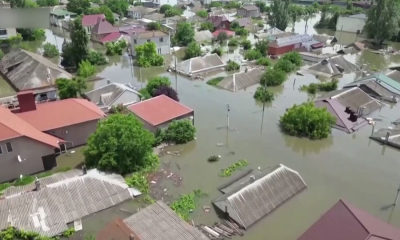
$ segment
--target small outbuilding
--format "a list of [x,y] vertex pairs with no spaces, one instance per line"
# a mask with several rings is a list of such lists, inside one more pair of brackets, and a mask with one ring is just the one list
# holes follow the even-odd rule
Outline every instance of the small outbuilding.
[[253,171],[242,178],[221,190],[225,194],[212,202],[218,209],[226,214],[243,228],[247,229],[256,222],[277,208],[285,202],[305,189],[307,186],[299,173],[281,164],[274,167],[269,168],[263,171]]
[[237,10],[237,16],[245,17],[258,18],[260,16],[260,12],[258,7],[256,5],[252,5],[248,4],[247,5],[243,5],[239,8]]
[[164,95],[159,96],[155,97],[129,106],[128,109],[141,120],[144,125],[149,131],[154,132],[159,128],[164,128],[168,127],[169,123],[175,120],[190,119],[194,125],[194,111],[180,103]]
[[361,14],[357,14],[348,16],[340,16],[337,21],[336,28],[337,31],[355,33],[359,34],[363,32],[364,27],[368,18],[367,18],[366,14],[362,13]]
[[205,30],[201,31],[195,32],[195,34],[194,38],[196,42],[211,42],[214,36],[213,35],[209,30]]

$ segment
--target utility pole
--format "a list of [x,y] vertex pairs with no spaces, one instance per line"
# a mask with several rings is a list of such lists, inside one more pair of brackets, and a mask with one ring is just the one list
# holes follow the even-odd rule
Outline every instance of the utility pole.
[[175,68],[175,74],[176,88],[176,92],[178,92],[178,86],[177,71],[177,62],[176,53],[175,49],[173,50],[174,54]]
[[400,184],[398,190],[397,188],[397,193],[395,201],[393,205],[395,206],[397,203],[399,197],[400,191]]
[[227,128],[229,131],[229,125],[230,121],[229,120],[230,106],[231,105],[227,104]]

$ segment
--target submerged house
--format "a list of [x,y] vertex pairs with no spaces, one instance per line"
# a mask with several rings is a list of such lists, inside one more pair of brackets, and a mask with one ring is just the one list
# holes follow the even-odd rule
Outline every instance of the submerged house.
[[355,72],[360,70],[358,66],[348,61],[341,55],[336,55],[338,56],[333,56],[325,59],[321,61],[318,63],[312,65],[307,69],[298,72],[301,74],[306,73],[310,73],[310,74],[323,76],[329,78],[337,76],[343,74],[348,73]]
[[323,47],[323,44],[313,39],[310,35],[306,34],[301,34],[297,35],[289,36],[278,38],[280,37],[276,37],[276,40],[270,41],[268,51],[268,55],[281,55],[294,50],[302,48],[306,48],[308,52],[309,51],[321,48]]
[[314,101],[316,107],[325,108],[330,112],[332,116],[336,118],[336,122],[333,127],[340,130],[350,133],[354,132],[361,128],[369,123],[364,117],[386,105],[371,97],[359,88],[353,86],[353,88],[337,90],[328,93],[324,95],[320,98]]
[[119,33],[119,29],[115,27],[105,19],[99,17],[97,21],[96,25],[94,25],[91,31],[91,40],[97,42],[103,43],[115,41],[119,40],[122,36],[123,35]]
[[91,15],[84,15],[82,18],[82,25],[86,31],[86,33],[90,35],[93,27],[98,23],[98,19],[105,19],[105,15],[103,14],[93,14]]
[[383,128],[373,132],[370,138],[384,144],[400,149],[400,119],[398,119],[392,123],[395,126],[386,127],[388,128]]
[[201,57],[197,57],[185,60],[176,64],[176,71],[182,74],[189,76],[197,75],[202,73],[213,72],[211,71],[221,70],[226,67],[226,63],[216,54],[210,54],[212,55],[208,55]]
[[230,91],[235,92],[242,89],[252,86],[259,83],[261,77],[265,71],[263,70],[265,69],[253,69],[251,70],[247,70],[243,72],[237,73],[234,74],[226,77],[221,81],[217,84],[217,86],[227,90]]
[[220,190],[225,194],[212,202],[218,209],[226,214],[243,228],[247,229],[256,222],[277,208],[285,202],[305,189],[307,186],[299,173],[281,164],[274,167],[269,168],[264,171],[252,171],[242,178]]

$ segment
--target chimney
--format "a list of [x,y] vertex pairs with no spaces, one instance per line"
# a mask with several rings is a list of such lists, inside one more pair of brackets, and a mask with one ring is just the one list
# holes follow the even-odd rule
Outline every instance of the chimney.
[[82,171],[83,175],[86,175],[87,173],[87,169],[86,165],[83,165],[82,167]]
[[135,238],[133,234],[130,234],[129,239],[130,240],[134,240]]
[[17,93],[17,98],[19,103],[20,111],[20,112],[24,112],[36,110],[36,107],[35,98],[33,94],[33,91],[25,91]]
[[252,175],[251,177],[250,175],[250,183],[254,183],[255,179],[256,178]]
[[107,84],[111,84],[111,81],[109,80],[107,80]]
[[36,189],[34,190],[39,191],[41,190],[41,185],[40,180],[36,177],[35,181],[35,185]]

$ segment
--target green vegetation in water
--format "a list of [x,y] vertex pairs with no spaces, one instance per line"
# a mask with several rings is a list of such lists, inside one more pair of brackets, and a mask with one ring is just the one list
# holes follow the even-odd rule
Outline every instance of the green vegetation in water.
[[240,40],[238,40],[234,38],[232,39],[228,42],[228,46],[233,47],[235,47],[239,45],[240,44],[239,41]]
[[215,78],[214,78],[208,81],[207,82],[208,85],[216,86],[218,83],[224,79],[224,77],[217,77]]
[[196,129],[192,123],[192,121],[187,119],[182,119],[184,120],[175,120],[170,123],[167,129],[163,132],[162,133],[162,138],[164,142],[169,143],[180,144],[184,144],[191,141],[195,138]]
[[257,66],[258,65],[266,66],[267,67],[272,65],[272,62],[269,58],[265,57],[261,57],[263,58],[259,58],[256,62]]
[[217,156],[211,156],[208,158],[208,162],[212,162],[211,163],[219,161],[219,157]]
[[232,175],[232,173],[239,169],[240,169],[248,165],[249,164],[247,160],[243,159],[242,159],[228,167],[229,168],[224,169],[223,168],[219,174],[219,176],[223,177],[227,177]]
[[56,240],[60,238],[58,237],[53,237],[41,236],[37,233],[35,232],[31,232],[20,230],[10,226],[6,229],[2,231],[0,231],[0,239],[3,240],[16,240],[14,239],[23,240]]
[[228,60],[228,62],[226,68],[227,71],[235,71],[240,69],[240,65],[234,61]]
[[214,54],[214,53],[218,55],[218,56],[222,56],[223,55],[223,51],[222,48],[216,48],[212,50],[211,53]]
[[268,91],[265,87],[259,86],[256,90],[253,96],[257,101],[264,102],[270,102],[274,100],[274,95],[273,93]]
[[194,190],[194,192],[189,194],[181,195],[180,198],[173,202],[170,206],[171,209],[177,213],[180,217],[186,221],[190,220],[189,219],[189,214],[194,211],[197,205],[198,199],[204,196],[205,194],[200,190]]
[[62,235],[64,237],[68,238],[74,234],[75,233],[75,229],[73,228],[69,228],[63,232]]
[[125,180],[128,186],[133,187],[137,187],[139,191],[143,194],[145,194],[149,193],[149,188],[148,175],[149,173],[154,171],[158,168],[159,164],[159,159],[157,155],[153,153],[150,153],[144,160],[144,167],[142,167],[135,172],[131,175],[125,178]]
[[245,50],[251,49],[252,45],[250,40],[243,40],[240,44],[243,48]]
[[153,199],[148,195],[146,195],[143,199],[144,202],[150,204],[156,203],[155,202],[155,200]]
[[340,82],[336,79],[331,79],[333,80],[329,82],[319,83],[312,83],[308,85],[302,85],[300,88],[301,91],[305,91],[311,94],[315,94],[318,90],[319,91],[327,92],[335,90],[338,88],[338,82]]
[[127,45],[126,42],[122,40],[122,41],[113,42],[109,43],[106,43],[106,54],[110,56],[117,55],[122,55],[123,49],[128,46]]
[[55,57],[59,55],[59,52],[56,46],[50,43],[47,43],[43,45],[43,47],[44,51],[43,56],[50,58]]

